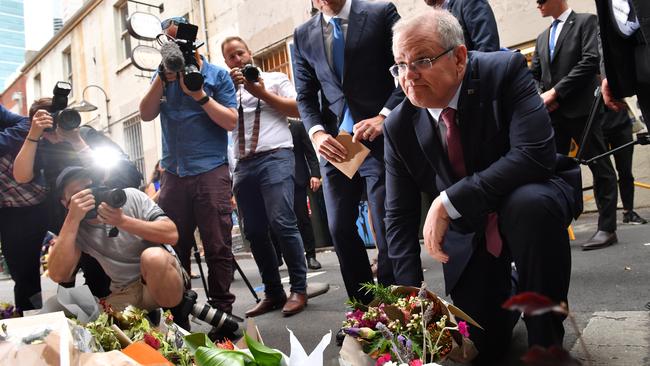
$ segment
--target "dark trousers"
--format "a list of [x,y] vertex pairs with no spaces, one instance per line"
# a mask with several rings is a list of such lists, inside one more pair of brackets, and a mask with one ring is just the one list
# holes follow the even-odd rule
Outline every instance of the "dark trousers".
[[[519,275],[518,292],[533,291],[546,296],[558,303],[567,300],[570,276],[571,259],[567,227],[572,218],[565,197],[555,184],[567,184],[556,181],[528,184],[513,191],[503,202],[498,212],[500,232],[504,243],[504,250],[500,257],[496,258],[487,252],[483,240],[477,245],[457,284],[450,292],[454,303],[480,324],[486,331],[471,327],[470,336],[480,353],[474,364],[487,365],[504,364],[498,361],[507,351],[518,314],[504,309],[500,306],[511,296],[511,261],[515,261]],[[561,317],[553,314],[525,318],[529,345],[540,345],[546,347],[553,345],[562,345],[564,330]]]
[[[294,212],[296,216],[298,228],[302,239],[306,258],[316,258],[315,239],[307,204],[307,187],[296,184],[294,186]],[[278,260],[279,262],[282,257],[281,247],[275,234],[271,230],[270,234],[270,238],[275,249]]]
[[14,295],[15,305],[21,310],[28,310],[37,309],[42,307],[40,268],[40,257],[43,240],[45,236],[47,225],[47,212],[43,203],[34,206],[11,208],[0,208],[0,239],[2,244],[1,248],[12,278],[15,283],[14,288]]
[[196,244],[193,231],[198,227],[205,254],[205,258],[208,268],[208,280],[210,303],[225,312],[230,313],[236,296],[229,291],[233,274],[232,231],[231,181],[227,165],[222,165],[212,170],[195,176],[179,177],[166,171],[163,174],[159,202],[160,206],[176,225],[179,233],[179,241],[174,247],[185,270],[190,273],[190,256],[192,249]]
[[[633,145],[614,153],[614,158],[616,170],[618,174],[618,185],[622,203],[625,211],[633,210],[634,206],[634,178],[632,170],[634,148]],[[626,123],[625,125],[614,128],[610,130],[604,130],[603,132],[606,144],[608,145],[609,149],[613,149],[629,142],[633,140],[632,133],[632,123]]]
[[[598,230],[612,232],[616,231],[616,220],[617,188],[616,175],[610,158],[607,157],[588,164],[593,176],[593,186],[596,203],[599,212],[598,225]],[[572,137],[580,145],[587,118],[571,119],[567,119],[554,116],[553,123],[557,152],[561,154],[567,155],[569,151]],[[598,155],[607,151],[600,125],[597,117],[587,138],[582,157],[585,159]],[[583,149],[582,145],[578,148]]]
[[323,189],[330,232],[340,265],[341,272],[348,296],[367,303],[371,301],[372,297],[361,290],[361,285],[373,281],[373,277],[364,243],[358,233],[356,222],[359,215],[359,205],[364,187],[366,191],[374,227],[378,252],[378,282],[383,285],[394,285],[393,269],[388,254],[384,225],[385,210],[385,168],[383,162],[369,155],[363,163],[355,176],[351,180],[328,162],[320,171],[324,171],[323,184]]
[[637,96],[640,108],[643,115],[644,121],[647,125],[650,120],[650,85],[643,85],[639,84],[637,91]]
[[294,211],[294,155],[290,149],[280,149],[274,152],[238,162],[233,176],[234,180],[233,190],[242,216],[244,232],[251,245],[251,250],[261,275],[267,297],[277,298],[284,292],[278,268],[278,259],[269,237],[269,227],[277,239],[289,271],[291,292],[306,294],[306,275],[307,269],[302,241]]

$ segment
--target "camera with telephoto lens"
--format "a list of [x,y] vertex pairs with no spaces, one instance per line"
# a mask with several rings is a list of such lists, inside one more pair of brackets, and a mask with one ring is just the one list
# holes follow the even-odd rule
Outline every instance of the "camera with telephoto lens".
[[91,192],[94,197],[95,201],[95,208],[87,213],[86,218],[91,219],[97,217],[97,209],[102,202],[106,202],[110,206],[114,208],[119,208],[123,207],[127,199],[126,194],[123,189],[117,188],[111,188],[104,186],[90,186]]
[[71,84],[61,81],[60,81],[55,84],[53,91],[52,103],[49,112],[53,119],[53,126],[44,130],[50,132],[56,130],[57,126],[67,131],[72,130],[79,127],[81,123],[81,115],[75,110],[67,108],[68,102],[68,96],[71,91]]
[[239,329],[239,323],[244,321],[243,319],[231,314],[226,313],[207,304],[197,304],[197,300],[198,296],[196,292],[192,290],[185,290],[182,301],[176,308],[172,309],[172,313],[175,317],[186,318],[191,314],[196,318],[213,326],[215,331],[225,334],[236,334]]
[[259,69],[251,64],[246,64],[241,70],[241,72],[247,81],[252,82],[257,82],[259,79],[260,74]]

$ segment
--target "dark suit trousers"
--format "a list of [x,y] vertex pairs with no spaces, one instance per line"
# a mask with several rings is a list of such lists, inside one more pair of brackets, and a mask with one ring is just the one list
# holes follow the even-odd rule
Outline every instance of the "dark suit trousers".
[[[598,225],[598,230],[612,232],[616,231],[617,180],[615,172],[610,158],[604,158],[591,163],[589,166],[593,176],[594,194],[599,214]],[[584,128],[586,124],[586,118],[572,119],[562,118],[558,116],[552,116],[557,152],[561,154],[567,155],[570,149],[570,143],[572,138],[579,144],[582,138]],[[596,122],[601,119],[596,118],[586,142],[585,149],[581,157],[586,159],[603,153],[607,151],[600,124]]]
[[[469,333],[479,352],[475,365],[498,365],[503,363],[498,361],[508,350],[513,328],[519,314],[500,308],[511,295],[511,260],[516,263],[519,275],[518,292],[533,291],[546,296],[556,302],[566,302],[569,287],[571,260],[567,227],[571,220],[565,198],[556,185],[566,183],[559,181],[529,184],[517,189],[505,199],[499,211],[499,227],[504,244],[504,251],[498,259],[488,253],[481,238],[468,264],[451,294],[454,303],[479,323],[486,331],[471,327]],[[561,317],[552,314],[525,318],[528,334],[529,345],[540,345],[546,347],[554,344],[562,345],[564,330]]]
[[309,258],[314,258],[316,257],[314,233],[308,211],[307,202],[307,187],[296,184],[294,186],[294,210],[296,217],[299,231],[302,238],[306,257]]
[[359,215],[359,204],[364,187],[368,200],[376,236],[376,243],[378,251],[378,283],[385,285],[390,285],[394,283],[392,264],[388,256],[384,222],[385,212],[385,168],[383,162],[369,155],[363,163],[355,176],[351,180],[328,162],[323,168],[323,191],[326,205],[329,228],[332,239],[339,261],[343,279],[349,297],[357,299],[367,303],[372,300],[371,296],[366,294],[360,288],[363,283],[373,282],[373,277],[364,243],[358,233],[356,222]]
[[[618,183],[620,195],[624,210],[633,210],[634,206],[634,178],[632,170],[634,147],[630,146],[613,154],[615,162],[616,170],[618,174]],[[619,126],[610,130],[603,131],[606,143],[611,150],[633,140],[632,135],[632,124],[628,123],[622,126]]]
[[637,88],[637,95],[639,106],[642,112],[644,120],[646,124],[650,123],[650,85],[643,85],[639,84]]

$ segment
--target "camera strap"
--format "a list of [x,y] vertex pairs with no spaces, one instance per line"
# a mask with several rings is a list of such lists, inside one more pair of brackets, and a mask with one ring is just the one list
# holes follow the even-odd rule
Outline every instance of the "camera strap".
[[[242,101],[242,93],[241,90],[239,94],[240,100],[238,111],[238,137],[239,157],[240,159],[246,156],[245,151],[245,134],[244,113]],[[249,154],[250,155],[255,153],[259,138],[260,123],[261,107],[261,102],[258,98],[257,103],[255,111],[255,117],[254,121],[252,134],[251,139],[251,148]]]

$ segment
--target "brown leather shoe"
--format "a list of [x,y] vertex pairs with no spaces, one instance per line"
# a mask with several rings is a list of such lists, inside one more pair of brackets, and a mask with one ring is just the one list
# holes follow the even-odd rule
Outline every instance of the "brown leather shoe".
[[266,297],[253,308],[245,312],[245,317],[253,317],[261,315],[274,310],[280,309],[287,302],[287,298],[284,293],[282,296],[275,298]]
[[607,247],[618,242],[617,237],[615,232],[610,232],[598,230],[589,240],[581,245],[583,251],[593,250]]
[[297,293],[291,292],[291,293],[282,310],[283,316],[290,316],[298,313],[302,311],[307,305],[307,295],[303,293]]

